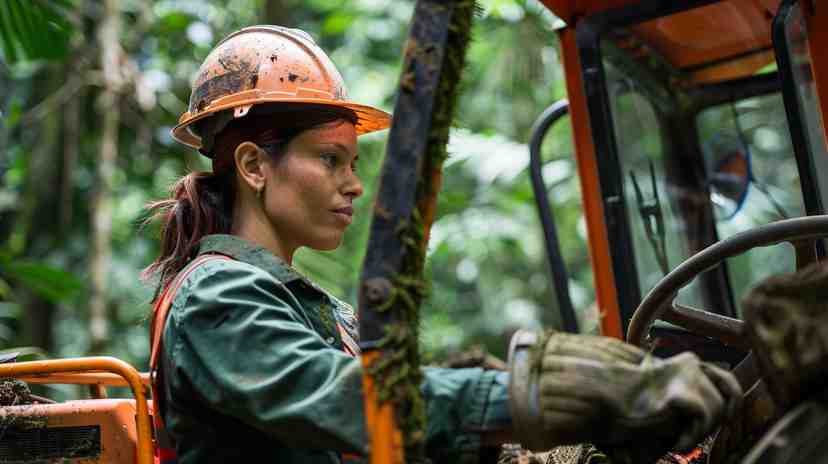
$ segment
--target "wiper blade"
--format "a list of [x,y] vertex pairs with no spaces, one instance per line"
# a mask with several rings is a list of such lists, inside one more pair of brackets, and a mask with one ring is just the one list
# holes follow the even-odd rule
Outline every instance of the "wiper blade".
[[653,199],[646,201],[632,169],[629,173],[635,191],[638,210],[642,220],[647,238],[654,252],[657,261],[664,275],[668,274],[669,266],[666,248],[666,233],[663,216],[656,181],[654,166],[652,160],[649,160],[650,177],[653,195]]

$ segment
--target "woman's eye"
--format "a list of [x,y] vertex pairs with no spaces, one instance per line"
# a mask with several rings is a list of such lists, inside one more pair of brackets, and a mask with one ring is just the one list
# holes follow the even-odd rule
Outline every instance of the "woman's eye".
[[338,163],[338,158],[336,154],[328,153],[321,155],[321,159],[330,167],[335,167]]

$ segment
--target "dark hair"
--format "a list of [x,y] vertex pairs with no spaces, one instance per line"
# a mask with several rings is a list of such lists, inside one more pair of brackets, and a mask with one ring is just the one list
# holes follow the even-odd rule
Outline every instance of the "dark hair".
[[279,158],[285,151],[290,142],[302,132],[339,121],[357,122],[356,114],[351,109],[322,105],[282,105],[259,105],[246,116],[232,121],[216,137],[211,151],[213,162],[213,172],[193,172],[181,178],[172,186],[170,198],[150,203],[146,208],[150,214],[147,223],[157,220],[161,222],[161,247],[159,256],[141,273],[145,279],[158,276],[158,286],[155,293],[155,299],[180,270],[184,268],[197,254],[201,239],[206,235],[232,232],[233,209],[237,191],[235,171],[234,152],[241,143],[248,141],[254,142],[275,158]]

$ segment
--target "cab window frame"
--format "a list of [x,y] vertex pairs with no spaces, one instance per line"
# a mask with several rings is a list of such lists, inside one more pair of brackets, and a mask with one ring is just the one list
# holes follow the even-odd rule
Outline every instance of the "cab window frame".
[[[607,89],[602,42],[606,33],[640,23],[716,3],[721,0],[693,0],[667,3],[656,0],[648,0],[635,5],[610,10],[592,15],[579,21],[576,27],[576,40],[581,66],[590,125],[596,153],[599,182],[603,199],[604,213],[609,236],[614,238],[609,244],[613,275],[618,276],[638,276],[632,242],[633,237],[623,190],[624,180],[615,138],[610,99]],[[733,314],[733,300],[727,280],[727,273],[720,268],[707,274],[703,292],[707,299],[726,315]],[[625,337],[631,317],[642,299],[642,290],[637,279],[616,278],[615,282],[621,321]],[[716,240],[712,209],[708,214],[711,223],[704,225],[710,244]]]
[[[813,160],[814,154],[811,150],[812,144],[805,122],[802,116],[805,109],[801,107],[797,89],[797,84],[786,34],[787,21],[797,8],[802,6],[800,0],[783,0],[772,23],[772,40],[774,46],[783,100],[788,121],[792,143],[799,169],[806,214],[811,215],[825,214],[825,205],[822,200],[823,196],[819,185],[817,169]],[[817,253],[820,258],[825,257],[826,252],[824,240],[817,242]]]
[[[713,4],[723,0],[696,0],[676,2],[665,6],[662,2],[649,0],[635,5],[607,11],[582,19],[576,27],[576,39],[581,65],[593,142],[597,153],[598,177],[602,192],[605,219],[609,236],[615,238],[609,243],[613,272],[616,276],[637,275],[628,210],[635,207],[624,203],[624,181],[615,134],[604,66],[603,39],[613,31],[662,17]],[[681,98],[685,104],[677,118],[689,124],[685,131],[695,140],[678,140],[673,143],[694,143],[695,163],[703,163],[695,120],[699,113],[710,107],[751,97],[782,92],[787,105],[788,98],[784,94],[783,77],[781,72],[773,72],[744,78],[702,85],[685,93]],[[708,309],[717,308],[722,315],[736,316],[733,289],[729,281],[726,262],[701,277],[707,280],[703,288]],[[620,315],[625,334],[632,314],[642,299],[643,290],[637,279],[617,278],[615,282],[619,301]],[[813,171],[806,171],[802,163],[803,155],[795,150],[798,170],[812,174],[801,179],[803,198],[813,198],[811,192],[814,187]],[[718,240],[715,218],[710,207],[707,223],[702,226],[708,230],[698,251]],[[812,214],[818,210],[806,202],[806,214]]]

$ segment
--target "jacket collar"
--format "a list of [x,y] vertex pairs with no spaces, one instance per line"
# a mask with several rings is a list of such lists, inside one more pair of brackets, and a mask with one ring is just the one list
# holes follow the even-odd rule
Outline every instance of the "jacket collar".
[[292,267],[266,249],[245,240],[237,236],[225,234],[215,234],[206,236],[200,241],[199,254],[216,253],[228,256],[236,260],[247,263],[267,271],[284,285],[296,280],[301,280],[307,282],[307,279]]

